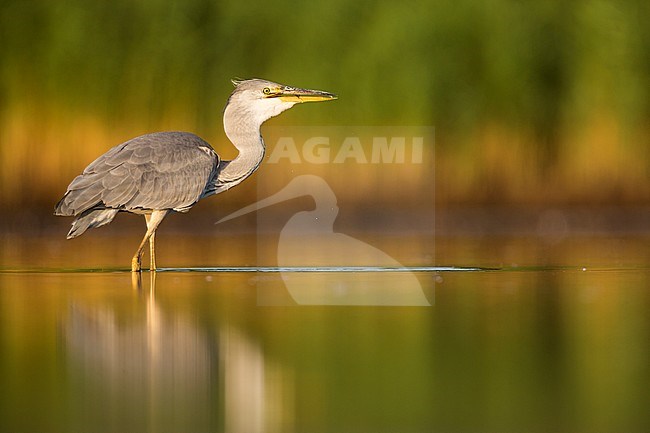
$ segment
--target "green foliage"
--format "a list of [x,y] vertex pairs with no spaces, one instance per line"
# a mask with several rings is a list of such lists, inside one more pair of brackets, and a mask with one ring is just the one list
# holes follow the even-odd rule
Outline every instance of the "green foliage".
[[438,117],[466,126],[490,116],[509,122],[528,121],[543,129],[556,127],[563,107],[597,94],[607,103],[613,103],[621,114],[631,111],[648,115],[650,56],[647,49],[650,35],[643,17],[650,17],[650,7],[642,0],[612,2],[597,0],[579,2],[498,0],[492,1],[355,2],[327,1],[298,5],[282,0],[266,5],[227,1],[188,0],[108,1],[8,1],[2,6],[3,92],[6,102],[21,98],[48,99],[114,116],[125,108],[144,116],[159,116],[166,106],[182,104],[200,111],[211,109],[210,101],[222,95],[231,76],[265,75],[280,80],[333,87],[349,100],[354,95],[355,103],[340,119],[353,117],[355,121],[435,122]]
[[254,4],[232,0],[129,0],[95,1],[6,0],[0,3],[0,37],[3,47],[0,62],[0,122],[4,122],[20,106],[45,117],[61,112],[94,116],[108,126],[136,121],[148,130],[161,128],[165,120],[181,115],[193,123],[187,126],[210,135],[220,134],[220,112],[230,88],[229,78],[258,76],[282,82],[330,90],[341,95],[335,108],[296,111],[291,121],[336,124],[408,124],[435,125],[441,148],[448,152],[465,147],[458,164],[467,164],[479,151],[485,126],[497,125],[511,136],[523,137],[539,168],[556,165],[567,157],[561,149],[605,116],[617,129],[628,154],[644,154],[650,117],[650,6],[646,0],[585,0],[577,2],[514,0],[363,1],[332,0],[297,3],[286,0]]

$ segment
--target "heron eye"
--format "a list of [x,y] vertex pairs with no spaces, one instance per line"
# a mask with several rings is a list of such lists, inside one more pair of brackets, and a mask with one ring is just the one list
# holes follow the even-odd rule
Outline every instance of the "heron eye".
[[272,92],[270,88],[269,87],[265,87],[263,90],[263,93],[266,95],[270,95]]

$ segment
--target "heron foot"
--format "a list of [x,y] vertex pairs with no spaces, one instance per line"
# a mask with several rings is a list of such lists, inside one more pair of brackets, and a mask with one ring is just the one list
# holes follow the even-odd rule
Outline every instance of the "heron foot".
[[134,272],[141,272],[141,262],[140,257],[136,254],[137,255],[132,258],[131,271]]

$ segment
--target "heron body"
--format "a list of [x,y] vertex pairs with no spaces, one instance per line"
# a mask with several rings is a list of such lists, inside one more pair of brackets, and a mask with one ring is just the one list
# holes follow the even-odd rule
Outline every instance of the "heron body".
[[260,132],[261,123],[301,102],[334,100],[336,96],[328,92],[296,88],[260,79],[243,80],[232,82],[236,85],[225,107],[223,120],[225,133],[240,153],[231,161],[221,160],[210,144],[196,135],[186,132],[158,132],[137,137],[112,148],[93,162],[70,183],[64,196],[55,207],[55,215],[76,217],[68,234],[68,239],[80,236],[89,228],[100,227],[109,223],[121,211],[145,215],[147,231],[132,260],[132,272],[141,271],[141,258],[148,241],[150,246],[150,270],[155,270],[155,231],[168,212],[186,212],[201,199],[225,191],[242,182],[258,168],[264,156],[265,147]]

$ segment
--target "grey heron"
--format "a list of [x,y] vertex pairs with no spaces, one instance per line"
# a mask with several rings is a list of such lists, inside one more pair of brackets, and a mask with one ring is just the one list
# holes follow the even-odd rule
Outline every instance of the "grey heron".
[[107,225],[121,211],[145,215],[147,230],[132,260],[131,270],[138,273],[141,269],[141,260],[147,241],[150,248],[150,270],[155,270],[155,231],[169,212],[186,212],[201,199],[230,189],[249,177],[259,166],[264,156],[265,146],[260,131],[262,123],[299,103],[313,101],[326,101],[336,99],[336,95],[323,91],[298,88],[260,79],[233,81],[235,87],[224,109],[223,122],[225,133],[239,153],[232,161],[222,161],[211,145],[196,135],[186,132],[157,132],[137,137],[112,148],[94,161],[70,183],[65,194],[55,207],[55,215],[76,217],[66,238],[70,239],[82,235],[87,229]]

